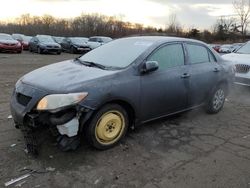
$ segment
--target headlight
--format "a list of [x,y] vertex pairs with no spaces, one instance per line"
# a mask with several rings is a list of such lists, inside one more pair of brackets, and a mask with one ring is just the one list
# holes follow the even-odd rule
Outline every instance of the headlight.
[[39,110],[54,110],[59,108],[76,104],[85,98],[88,94],[87,92],[82,92],[84,93],[78,93],[62,94],[58,94],[48,95],[41,99],[38,104],[36,109]]

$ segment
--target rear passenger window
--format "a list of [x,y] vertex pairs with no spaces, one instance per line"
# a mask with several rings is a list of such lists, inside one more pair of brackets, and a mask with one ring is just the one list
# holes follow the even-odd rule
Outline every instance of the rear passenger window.
[[189,59],[191,64],[196,64],[201,63],[210,62],[209,57],[209,55],[207,49],[204,47],[199,45],[187,44],[186,47],[187,45],[187,50],[189,55]]
[[159,69],[162,70],[167,69],[173,67],[184,65],[184,54],[183,49],[181,44],[171,44],[161,48],[156,51],[150,56],[148,60],[151,61],[157,61],[159,64]]

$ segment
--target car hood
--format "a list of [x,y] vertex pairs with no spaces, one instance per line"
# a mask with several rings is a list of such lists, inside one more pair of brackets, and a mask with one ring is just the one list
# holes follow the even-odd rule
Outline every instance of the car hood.
[[73,45],[82,46],[87,46],[87,44],[85,43],[78,42],[74,42]]
[[73,60],[69,60],[43,67],[33,71],[27,74],[21,78],[21,81],[34,87],[54,93],[62,93],[79,92],[83,91],[84,84],[91,81],[95,79],[101,79],[106,76],[111,75],[116,73],[118,71],[104,70],[94,67],[88,67],[77,62]]
[[0,39],[0,43],[13,44],[17,44],[20,43],[16,40],[8,40]]
[[250,65],[249,58],[250,60],[250,54],[242,54],[233,53],[225,55],[224,55],[221,57],[225,60],[229,61],[233,64],[245,64]]

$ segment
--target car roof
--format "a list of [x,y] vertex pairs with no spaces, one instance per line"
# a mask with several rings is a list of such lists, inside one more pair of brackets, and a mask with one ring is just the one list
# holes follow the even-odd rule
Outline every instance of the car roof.
[[4,36],[2,35],[8,36],[12,36],[10,34],[2,33],[0,33],[0,35],[1,35]]
[[190,39],[178,37],[162,36],[137,36],[133,37],[125,37],[128,38],[133,38],[138,40],[142,40],[143,42],[143,40],[148,41],[155,43],[159,43],[172,42],[192,42],[199,43],[204,45],[208,45],[207,44],[201,41],[193,39]]
[[36,35],[36,37],[51,37],[51,35]]
[[93,36],[88,38],[104,38],[113,39],[111,37],[103,36]]

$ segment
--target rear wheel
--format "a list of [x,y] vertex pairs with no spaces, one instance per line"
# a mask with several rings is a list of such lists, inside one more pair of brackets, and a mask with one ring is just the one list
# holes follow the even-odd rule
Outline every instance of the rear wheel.
[[100,109],[94,116],[91,120],[90,122],[85,128],[84,134],[87,141],[90,145],[98,149],[105,150],[103,149],[108,149],[114,146],[120,142],[120,141],[125,135],[127,131],[128,127],[128,117],[127,113],[120,105],[114,104],[108,104]]
[[225,86],[224,88],[221,84],[221,86],[217,87],[210,97],[208,102],[206,108],[207,113],[213,114],[217,113],[223,108],[226,96]]
[[70,53],[75,54],[76,53],[76,49],[72,46],[71,45],[70,52]]

